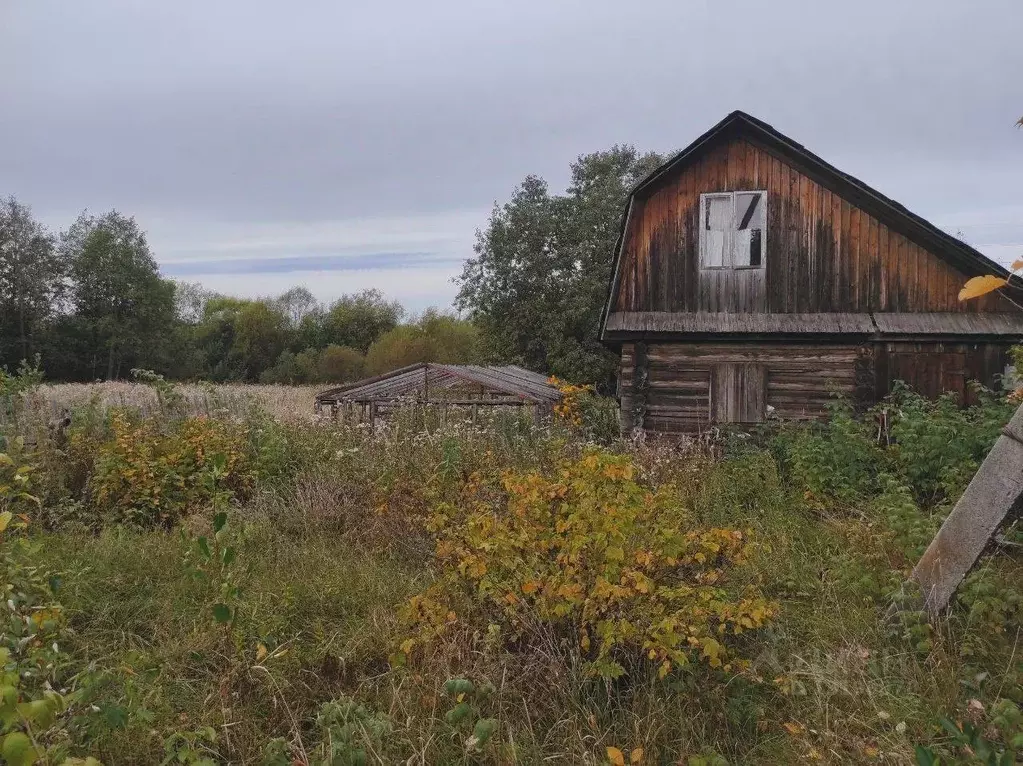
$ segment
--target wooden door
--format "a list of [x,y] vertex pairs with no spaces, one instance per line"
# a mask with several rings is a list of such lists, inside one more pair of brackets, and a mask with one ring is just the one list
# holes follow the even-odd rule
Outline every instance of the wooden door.
[[715,423],[758,423],[764,421],[766,390],[766,371],[764,365],[749,363],[728,363],[715,365],[712,371],[711,390],[711,420]]

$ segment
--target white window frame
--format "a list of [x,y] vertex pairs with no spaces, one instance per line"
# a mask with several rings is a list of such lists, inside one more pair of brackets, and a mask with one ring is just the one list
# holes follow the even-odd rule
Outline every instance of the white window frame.
[[[767,216],[768,195],[766,190],[748,189],[740,189],[735,191],[725,192],[701,193],[700,201],[698,227],[699,235],[699,264],[701,270],[715,271],[730,270],[755,270],[764,269],[766,265],[768,232],[767,231]],[[759,265],[736,265],[735,260],[736,229],[729,230],[721,266],[708,266],[706,255],[707,238],[705,233],[706,207],[708,199],[715,198],[721,199],[726,198],[730,199],[732,211],[731,218],[734,226],[736,219],[736,197],[740,194],[762,194],[762,203],[764,207],[764,218],[765,224],[761,232],[761,257]]]

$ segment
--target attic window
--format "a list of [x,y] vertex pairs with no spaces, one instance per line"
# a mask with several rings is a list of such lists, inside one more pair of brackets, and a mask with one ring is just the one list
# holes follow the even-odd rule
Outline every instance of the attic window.
[[700,201],[700,241],[701,267],[705,269],[755,269],[763,267],[766,248],[766,215],[767,195],[765,191],[739,191],[723,193],[702,194]]

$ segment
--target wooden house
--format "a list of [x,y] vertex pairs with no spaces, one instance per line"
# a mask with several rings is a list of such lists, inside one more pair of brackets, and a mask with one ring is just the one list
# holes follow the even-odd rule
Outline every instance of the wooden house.
[[967,278],[985,274],[1008,276],[1005,268],[748,114],[735,111],[642,181],[628,198],[615,255],[608,299],[601,320],[601,339],[621,354],[619,390],[623,431],[690,432],[714,423],[756,423],[768,417],[800,418],[821,416],[834,393],[867,405],[880,399],[901,379],[929,397],[953,390],[966,402],[971,396],[970,379],[992,387],[1006,367],[1008,348],[1023,337],[1023,317],[1016,289],[961,303],[957,296]]

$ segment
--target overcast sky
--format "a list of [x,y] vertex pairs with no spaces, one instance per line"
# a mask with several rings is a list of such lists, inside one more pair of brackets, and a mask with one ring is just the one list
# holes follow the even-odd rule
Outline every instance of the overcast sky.
[[680,149],[734,108],[751,112],[836,165],[1003,262],[1023,254],[1023,132],[1012,126],[1023,114],[1022,0],[860,0],[844,3],[812,1],[552,0],[393,2],[221,0],[0,0],[0,196],[14,194],[53,228],[63,228],[84,208],[97,213],[114,208],[138,218],[166,275],[238,295],[268,295],[302,283],[323,299],[374,285],[414,309],[451,303],[456,275],[494,201],[504,201],[522,176],[537,172],[561,190],[574,157],[621,142],[663,152]]

